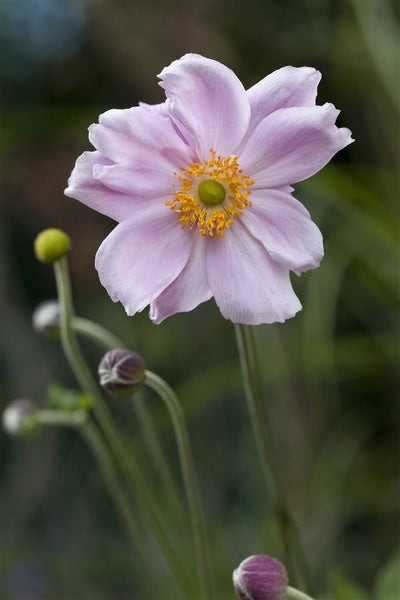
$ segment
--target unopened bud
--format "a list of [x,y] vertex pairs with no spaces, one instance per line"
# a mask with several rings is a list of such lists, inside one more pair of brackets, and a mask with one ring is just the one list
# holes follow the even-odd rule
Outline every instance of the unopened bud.
[[245,559],[233,573],[233,584],[237,597],[241,600],[286,600],[288,580],[286,570],[283,564],[276,559],[265,555],[254,555]]
[[70,238],[62,230],[55,228],[44,229],[41,233],[39,233],[34,242],[34,249],[36,257],[41,261],[47,263],[54,263],[60,260],[63,256],[69,252],[71,244],[70,243]]
[[106,353],[100,363],[98,368],[98,372],[100,380],[100,385],[112,395],[116,397],[127,397],[132,395],[142,387],[145,375],[145,364],[143,358],[137,353],[124,349],[115,349]]
[[57,300],[51,300],[40,303],[32,315],[32,322],[34,331],[40,335],[51,338],[56,338],[59,336],[60,326],[60,308]]
[[35,421],[35,414],[37,411],[37,407],[31,400],[25,399],[18,399],[11,402],[4,411],[2,417],[2,424],[5,431],[11,436],[24,437],[28,437],[34,433],[39,428],[39,424]]

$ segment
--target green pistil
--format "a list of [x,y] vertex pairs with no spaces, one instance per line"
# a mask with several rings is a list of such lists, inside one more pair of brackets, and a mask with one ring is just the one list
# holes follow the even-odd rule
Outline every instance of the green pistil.
[[209,179],[201,182],[198,187],[198,194],[201,201],[204,205],[212,206],[220,204],[224,201],[226,194],[225,188],[222,184],[215,180]]

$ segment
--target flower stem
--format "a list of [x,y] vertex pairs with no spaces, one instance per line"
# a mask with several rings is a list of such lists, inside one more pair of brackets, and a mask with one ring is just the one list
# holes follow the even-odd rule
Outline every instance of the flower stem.
[[35,420],[42,425],[51,426],[63,426],[78,427],[83,425],[87,418],[87,412],[83,410],[65,411],[59,410],[38,409],[34,416]]
[[178,581],[187,590],[191,590],[191,583],[187,576],[163,527],[163,522],[143,477],[135,462],[127,454],[118,432],[105,405],[90,371],[83,357],[72,326],[73,310],[72,297],[67,263],[64,256],[60,261],[54,263],[54,267],[60,307],[60,324],[61,340],[65,354],[78,382],[86,395],[107,440],[109,447],[113,453],[125,478],[131,494],[139,503],[142,510],[165,557]]
[[174,392],[166,382],[157,375],[146,369],[145,384],[153,389],[165,403],[170,414],[174,429],[180,458],[182,474],[189,508],[199,581],[201,588],[203,600],[213,598],[213,587],[204,520],[195,472],[190,441],[182,409],[177,397]]
[[121,486],[118,474],[107,447],[95,424],[88,417],[86,410],[77,410],[69,412],[58,410],[48,410],[40,409],[35,414],[35,418],[39,424],[50,426],[68,426],[76,428],[84,438],[91,450],[101,471],[107,490],[115,505],[127,528],[127,533],[135,550],[139,553],[147,574],[150,575],[151,570],[149,561],[147,556],[143,550],[143,543],[141,534],[138,527],[128,498],[123,487]]
[[[204,599],[211,598],[213,588],[210,571],[210,563],[208,555],[204,521],[196,479],[189,437],[183,413],[179,402],[175,394],[168,384],[158,376],[150,371],[146,370],[145,377],[145,384],[153,389],[164,401],[170,414],[176,437],[191,520],[194,546],[199,579]],[[108,349],[117,347],[121,348],[125,345],[116,337],[102,326],[85,319],[74,317],[72,323],[75,330],[94,339]],[[141,410],[138,414],[149,444],[151,444],[153,457],[158,463],[162,453],[155,445],[156,439],[149,427],[148,415]],[[164,472],[163,461],[162,462],[162,473]],[[140,408],[145,408],[142,404]]]
[[287,589],[287,600],[313,600],[313,598],[305,593],[295,588],[288,586]]
[[[180,513],[181,511],[181,503],[171,473],[156,435],[147,406],[140,395],[136,394],[132,401],[137,418],[140,424],[148,452],[163,481],[165,490],[167,491],[171,505],[175,509]],[[125,348],[125,343],[103,326],[90,320],[75,316],[71,320],[72,326],[76,332],[83,335],[96,342],[106,350],[111,350],[117,348]]]
[[71,326],[75,331],[88,337],[94,340],[106,350],[111,350],[117,348],[124,348],[125,346],[121,340],[107,329],[99,324],[83,318],[73,315],[71,321]]
[[308,573],[303,554],[300,550],[299,536],[295,525],[291,516],[284,492],[282,488],[275,464],[271,457],[269,441],[271,437],[264,411],[263,399],[257,354],[253,328],[235,323],[235,330],[240,358],[246,398],[251,421],[265,479],[272,498],[277,515],[284,552],[285,562],[289,575],[289,579],[295,582],[297,573],[294,555],[294,546],[296,547],[299,560],[301,564],[301,573],[305,584],[310,585]]

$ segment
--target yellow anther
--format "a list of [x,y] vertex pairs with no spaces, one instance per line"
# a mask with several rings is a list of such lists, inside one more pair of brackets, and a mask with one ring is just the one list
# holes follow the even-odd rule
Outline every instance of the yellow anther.
[[[188,228],[192,229],[197,226],[201,235],[219,238],[223,236],[226,229],[230,227],[235,218],[242,216],[244,209],[252,205],[249,197],[251,193],[250,186],[254,184],[253,180],[240,169],[237,157],[233,155],[225,157],[217,156],[215,151],[210,149],[210,158],[203,164],[193,162],[187,169],[181,168],[181,174],[174,173],[181,183],[180,189],[176,189],[176,183],[173,184],[171,194],[174,198],[167,201],[166,205],[179,215],[179,221],[182,229]],[[212,191],[216,197],[215,202],[203,193],[205,187]],[[210,182],[217,182],[219,186],[213,186]]]

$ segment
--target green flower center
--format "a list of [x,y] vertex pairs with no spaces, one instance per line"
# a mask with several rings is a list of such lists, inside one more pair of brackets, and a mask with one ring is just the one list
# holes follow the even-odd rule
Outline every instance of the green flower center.
[[226,191],[224,186],[219,182],[213,179],[209,179],[201,182],[198,187],[198,196],[202,203],[208,206],[213,206],[221,204],[224,200],[226,195]]

